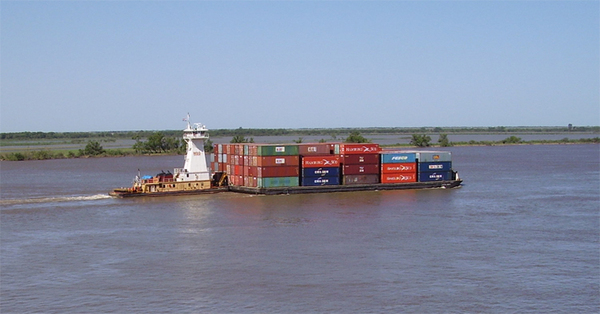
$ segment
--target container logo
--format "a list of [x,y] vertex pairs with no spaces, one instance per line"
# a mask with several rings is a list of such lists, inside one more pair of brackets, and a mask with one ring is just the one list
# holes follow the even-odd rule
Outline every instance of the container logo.
[[430,165],[429,164],[428,169],[443,169],[443,165],[441,164],[437,164],[435,165]]
[[275,147],[275,151],[279,153],[281,153],[285,152],[285,147],[283,146],[277,146],[279,147]]
[[403,161],[408,159],[408,156],[394,156],[390,159],[393,160],[398,160]]
[[275,164],[285,164],[285,159],[283,158],[276,158],[275,160]]
[[440,158],[440,156],[438,155],[433,155],[433,160],[439,160]]
[[317,152],[317,147],[311,146],[312,147],[308,147],[307,150],[309,152]]

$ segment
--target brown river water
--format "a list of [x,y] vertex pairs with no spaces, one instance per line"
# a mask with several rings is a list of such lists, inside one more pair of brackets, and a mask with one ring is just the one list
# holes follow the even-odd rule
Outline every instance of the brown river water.
[[272,196],[257,196],[229,193],[193,196],[126,199],[110,199],[106,194],[112,187],[129,186],[138,169],[151,175],[183,165],[183,156],[100,158],[0,163],[0,313],[583,313],[597,313],[600,309],[600,145],[528,145],[498,147],[451,147],[454,168],[465,181],[461,188],[448,190],[384,191]]

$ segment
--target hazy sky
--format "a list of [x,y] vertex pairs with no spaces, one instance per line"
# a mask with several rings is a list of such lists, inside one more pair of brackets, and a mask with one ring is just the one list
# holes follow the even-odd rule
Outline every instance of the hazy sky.
[[600,125],[600,1],[292,1],[209,2],[199,1],[4,1],[0,2],[1,60],[0,131],[86,131],[182,129],[185,125],[182,120],[189,111],[194,122],[203,122],[209,129],[230,128],[398,127],[442,126],[513,126]]

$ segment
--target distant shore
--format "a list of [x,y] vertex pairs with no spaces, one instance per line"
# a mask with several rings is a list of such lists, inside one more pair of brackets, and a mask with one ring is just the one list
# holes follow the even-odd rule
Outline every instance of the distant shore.
[[[39,160],[58,159],[81,158],[123,157],[128,156],[153,156],[176,155],[182,155],[181,151],[160,152],[150,153],[140,153],[132,148],[103,149],[102,153],[92,155],[86,154],[84,150],[80,149],[63,149],[55,146],[60,146],[65,143],[54,144],[48,143],[44,143],[43,148],[32,150],[31,149],[0,153],[0,161],[24,161]],[[448,145],[444,146],[434,143],[428,146],[422,147],[406,144],[397,143],[395,144],[380,144],[381,148],[388,149],[396,148],[403,149],[444,148],[464,146],[502,146],[525,145],[558,145],[581,144],[600,144],[600,137],[592,137],[594,138],[571,139],[565,138],[558,140],[540,140],[509,142],[505,140],[495,141],[477,141],[473,140],[465,142],[452,142]],[[377,141],[372,142],[377,143]]]

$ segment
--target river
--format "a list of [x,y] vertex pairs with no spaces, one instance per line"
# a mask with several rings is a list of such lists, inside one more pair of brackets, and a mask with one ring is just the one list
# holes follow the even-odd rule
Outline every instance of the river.
[[2,313],[461,313],[597,313],[600,309],[600,145],[525,145],[513,146],[451,147],[454,168],[465,181],[461,188],[448,190],[386,191],[270,196],[254,196],[231,193],[177,197],[115,199],[105,196],[112,187],[129,186],[139,167],[145,175],[183,166],[183,156],[99,158],[12,162],[0,162],[0,309]]

